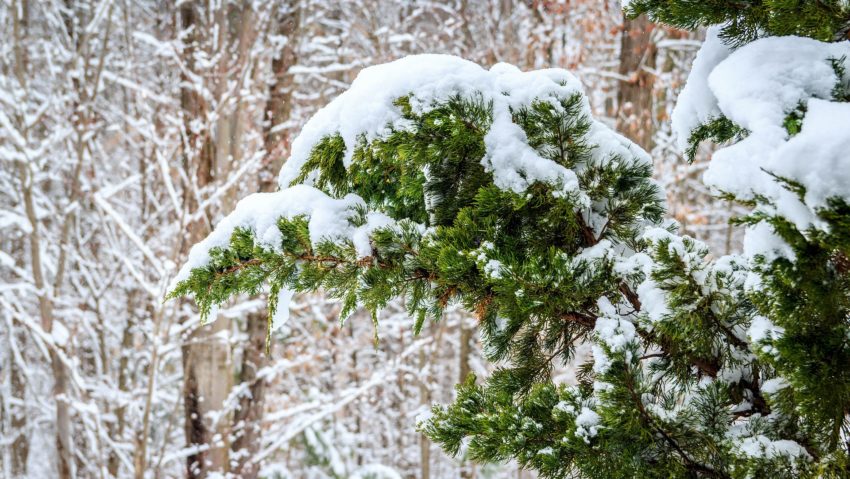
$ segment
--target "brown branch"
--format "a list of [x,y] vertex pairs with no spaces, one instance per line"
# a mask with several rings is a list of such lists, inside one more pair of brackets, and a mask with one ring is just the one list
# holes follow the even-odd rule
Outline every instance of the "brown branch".
[[261,260],[254,258],[254,259],[243,261],[224,270],[220,272],[215,272],[215,279],[219,279],[220,277],[228,275],[239,271],[245,268],[262,264]]
[[[655,334],[636,327],[637,333],[647,342],[658,344],[664,353],[670,355],[675,355],[678,349],[665,338],[660,337]],[[720,367],[716,360],[700,358],[691,356],[686,356],[687,361],[697,367],[701,373],[711,377],[716,377]],[[618,288],[620,292],[634,309],[636,314],[642,310],[642,304],[637,293],[632,290],[626,283],[621,283]],[[588,246],[592,246],[598,243],[598,240],[591,229],[585,222],[581,214],[576,215],[582,236]],[[567,313],[566,317],[590,328],[594,327],[596,318],[589,317],[581,318],[581,321],[575,321],[577,313]],[[733,340],[741,343],[740,339],[733,335]]]
[[681,447],[672,436],[671,436],[659,425],[655,422],[644,406],[642,400],[635,390],[634,385],[631,380],[631,376],[627,374],[625,383],[628,391],[642,418],[650,428],[656,431],[664,440],[682,459],[685,463],[685,466],[690,470],[702,473],[711,477],[728,478],[729,476],[708,466],[695,461]]
[[594,234],[592,230],[586,223],[584,219],[580,213],[577,213],[576,216],[577,222],[579,225],[582,236],[586,243],[586,247],[595,246],[598,242],[598,240]]
[[566,321],[581,325],[589,329],[594,329],[597,317],[595,316],[579,312],[568,312],[561,316]]

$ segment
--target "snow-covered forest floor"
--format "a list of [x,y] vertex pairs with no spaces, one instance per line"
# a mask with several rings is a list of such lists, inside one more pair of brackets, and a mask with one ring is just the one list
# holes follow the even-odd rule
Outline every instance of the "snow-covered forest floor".
[[[336,320],[341,306],[316,294],[295,296],[286,323],[274,332],[266,355],[266,301],[262,296],[243,299],[215,312],[213,324],[202,325],[193,302],[163,299],[192,245],[202,239],[246,194],[276,190],[278,173],[299,130],[314,113],[347,88],[362,68],[419,53],[449,53],[489,67],[503,61],[525,70],[555,67],[571,70],[583,83],[595,116],[652,153],[656,179],[667,190],[669,211],[687,233],[705,241],[718,255],[738,250],[741,240],[726,223],[737,211],[731,204],[710,197],[701,180],[709,151],[700,151],[691,165],[684,161],[671,131],[670,114],[701,41],[700,36],[650,24],[645,18],[625,21],[618,2],[597,0],[408,2],[404,0],[130,1],[4,2],[0,2],[0,437],[0,477],[272,477],[291,478],[396,477],[534,477],[512,465],[482,467],[446,456],[414,428],[432,404],[450,402],[456,384],[470,372],[485,373],[492,367],[482,360],[475,321],[459,309],[414,337],[411,321],[400,304],[391,304],[381,317],[380,339],[375,345],[370,317],[358,312],[341,327]],[[575,370],[558,371],[561,382],[574,381]]]

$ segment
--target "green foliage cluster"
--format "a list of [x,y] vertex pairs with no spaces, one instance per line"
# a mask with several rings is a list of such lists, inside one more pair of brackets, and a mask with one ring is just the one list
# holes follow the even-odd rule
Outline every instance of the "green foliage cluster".
[[[329,136],[317,144],[296,183],[315,173],[315,185],[336,198],[353,192],[363,198],[369,209],[381,210],[398,221],[393,227],[379,229],[371,236],[372,256],[359,259],[351,242],[328,240],[311,246],[306,217],[278,219],[282,240],[278,248],[259,247],[250,230],[236,229],[227,248],[214,248],[208,265],[197,269],[171,293],[173,297],[192,294],[204,314],[237,293],[254,294],[269,283],[273,299],[282,287],[302,292],[320,289],[343,301],[342,319],[361,306],[377,314],[392,298],[404,297],[417,334],[427,317],[436,320],[450,303],[459,303],[476,313],[487,341],[487,355],[494,361],[508,359],[513,367],[501,378],[514,390],[526,390],[538,379],[547,379],[553,360],[569,361],[576,343],[592,329],[597,297],[617,294],[622,281],[613,273],[610,263],[574,259],[582,250],[607,240],[628,249],[641,249],[638,233],[648,224],[660,222],[663,210],[659,189],[650,179],[652,166],[641,158],[597,155],[587,139],[592,121],[582,111],[582,95],[576,94],[553,104],[539,100],[515,111],[514,121],[521,126],[540,155],[577,172],[582,194],[558,195],[557,186],[538,183],[522,193],[499,189],[480,163],[484,152],[483,137],[489,125],[490,106],[481,98],[451,98],[420,114],[413,113],[404,97],[396,103],[404,112],[407,127],[367,143],[361,140],[348,169],[343,165],[344,149],[339,136]],[[361,224],[366,211],[352,212],[349,222]],[[594,229],[583,212],[599,224]]]
[[[795,222],[778,214],[771,200],[757,195],[752,199],[740,200],[726,193],[728,199],[737,200],[752,208],[752,213],[736,222],[750,226],[768,225],[788,248],[785,254],[774,257],[757,256],[749,266],[749,279],[758,285],[747,290],[745,297],[751,311],[750,324],[765,321],[767,330],[748,347],[755,354],[762,378],[774,377],[770,394],[763,393],[766,419],[759,421],[767,436],[790,438],[805,448],[810,460],[804,469],[791,469],[793,477],[846,477],[850,474],[847,414],[850,410],[850,393],[846,376],[850,366],[848,352],[850,333],[850,246],[847,241],[850,211],[845,200],[836,197],[815,212],[821,225],[803,229]],[[824,41],[847,41],[850,28],[850,6],[845,2],[771,1],[723,2],[676,0],[635,0],[626,11],[633,15],[645,13],[657,21],[688,29],[720,23],[724,42],[736,47],[763,36],[796,35]],[[692,161],[700,142],[710,140],[719,143],[739,140],[750,133],[723,116],[700,125],[692,131],[686,155]],[[829,101],[850,102],[850,89],[842,57],[830,60],[837,79]],[[783,124],[789,136],[799,135],[807,107],[802,102],[787,114]],[[781,467],[752,463],[742,470],[750,477],[775,476]],[[806,187],[791,179],[775,176],[777,182],[805,203]]]
[[782,36],[791,35],[808,37],[827,42],[847,39],[850,31],[850,5],[841,0],[677,0],[631,0],[625,10],[632,17],[645,13],[654,21],[686,30],[692,30],[713,25],[722,25],[721,35],[729,44],[740,45],[765,36]]
[[[750,295],[758,314],[769,319],[782,333],[778,335],[770,335],[754,346],[760,361],[787,384],[772,399],[773,408],[782,415],[788,429],[783,433],[803,438],[810,453],[824,462],[822,474],[827,477],[845,477],[848,473],[847,413],[850,405],[850,320],[850,205],[839,199],[830,201],[829,207],[821,210],[819,216],[826,226],[822,229],[809,228],[803,231],[786,217],[766,213],[758,198],[755,211],[739,221],[748,224],[768,223],[790,249],[790,254],[775,258],[757,257],[752,270],[761,279],[760,287]],[[805,191],[790,183],[787,187],[804,196]]]
[[731,140],[739,139],[746,136],[747,132],[735,124],[724,116],[720,116],[699,125],[692,131],[688,139],[688,146],[685,152],[685,158],[691,163],[695,158],[700,144],[705,141],[709,140],[717,144],[721,144]]

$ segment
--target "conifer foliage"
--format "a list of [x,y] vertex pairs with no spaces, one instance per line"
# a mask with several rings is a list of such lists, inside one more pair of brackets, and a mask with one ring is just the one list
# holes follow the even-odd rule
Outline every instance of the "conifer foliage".
[[[461,304],[477,316],[487,357],[501,366],[490,378],[468,377],[451,405],[438,406],[419,427],[450,454],[463,454],[482,462],[514,460],[546,477],[846,477],[850,472],[847,413],[850,407],[850,168],[848,41],[839,40],[850,16],[840,2],[813,2],[805,15],[785,24],[792,2],[712,2],[634,0],[626,11],[684,27],[714,24],[674,116],[684,152],[706,138],[725,142],[706,173],[706,182],[718,193],[751,206],[752,213],[739,221],[747,230],[744,254],[715,258],[700,241],[676,234],[675,226],[665,222],[661,192],[651,179],[651,162],[644,152],[591,117],[587,100],[576,79],[561,69],[522,73],[504,64],[487,70],[453,57],[419,55],[365,70],[353,86],[307,123],[281,173],[281,191],[247,197],[207,239],[194,248],[171,295],[193,295],[205,317],[235,294],[270,290],[270,329],[283,319],[291,293],[321,289],[343,302],[342,321],[359,306],[370,311],[380,333],[379,312],[390,300],[402,296],[418,333],[425,321],[438,321],[448,304]],[[590,345],[592,358],[580,367],[578,385],[556,384],[552,368],[576,362],[576,347]],[[761,38],[780,32],[812,37]]]
[[727,0],[633,0],[625,3],[625,11],[635,16],[646,12],[653,20],[688,30],[715,25],[722,25],[722,35],[728,42],[740,45],[764,36],[796,35],[827,41],[847,39],[850,26],[847,2],[840,0],[747,0],[731,2]]

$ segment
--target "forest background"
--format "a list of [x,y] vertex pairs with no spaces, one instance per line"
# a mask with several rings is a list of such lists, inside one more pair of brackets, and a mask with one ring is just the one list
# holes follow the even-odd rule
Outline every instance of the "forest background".
[[[454,386],[471,372],[485,372],[475,321],[458,310],[415,337],[402,305],[392,305],[382,316],[381,340],[375,346],[371,320],[358,314],[341,327],[336,321],[339,306],[318,294],[296,297],[288,323],[274,334],[267,352],[265,298],[250,298],[218,311],[214,323],[203,326],[191,301],[163,301],[167,287],[189,250],[246,194],[277,189],[277,173],[304,121],[348,86],[362,68],[417,53],[451,53],[487,66],[506,61],[524,70],[555,67],[571,70],[582,80],[596,115],[653,154],[657,180],[667,189],[669,210],[686,233],[706,241],[718,255],[739,250],[741,241],[727,224],[736,207],[710,197],[700,178],[711,152],[703,149],[691,165],[680,156],[670,129],[670,113],[701,41],[699,36],[651,24],[644,18],[625,20],[617,1],[412,0],[138,1],[3,1],[0,5],[0,389],[0,474],[4,477],[250,477],[340,478],[345,477],[534,477],[512,465],[483,467],[446,456],[415,430],[416,420],[434,403],[450,402]],[[573,371],[563,370],[559,381],[574,381]]]

